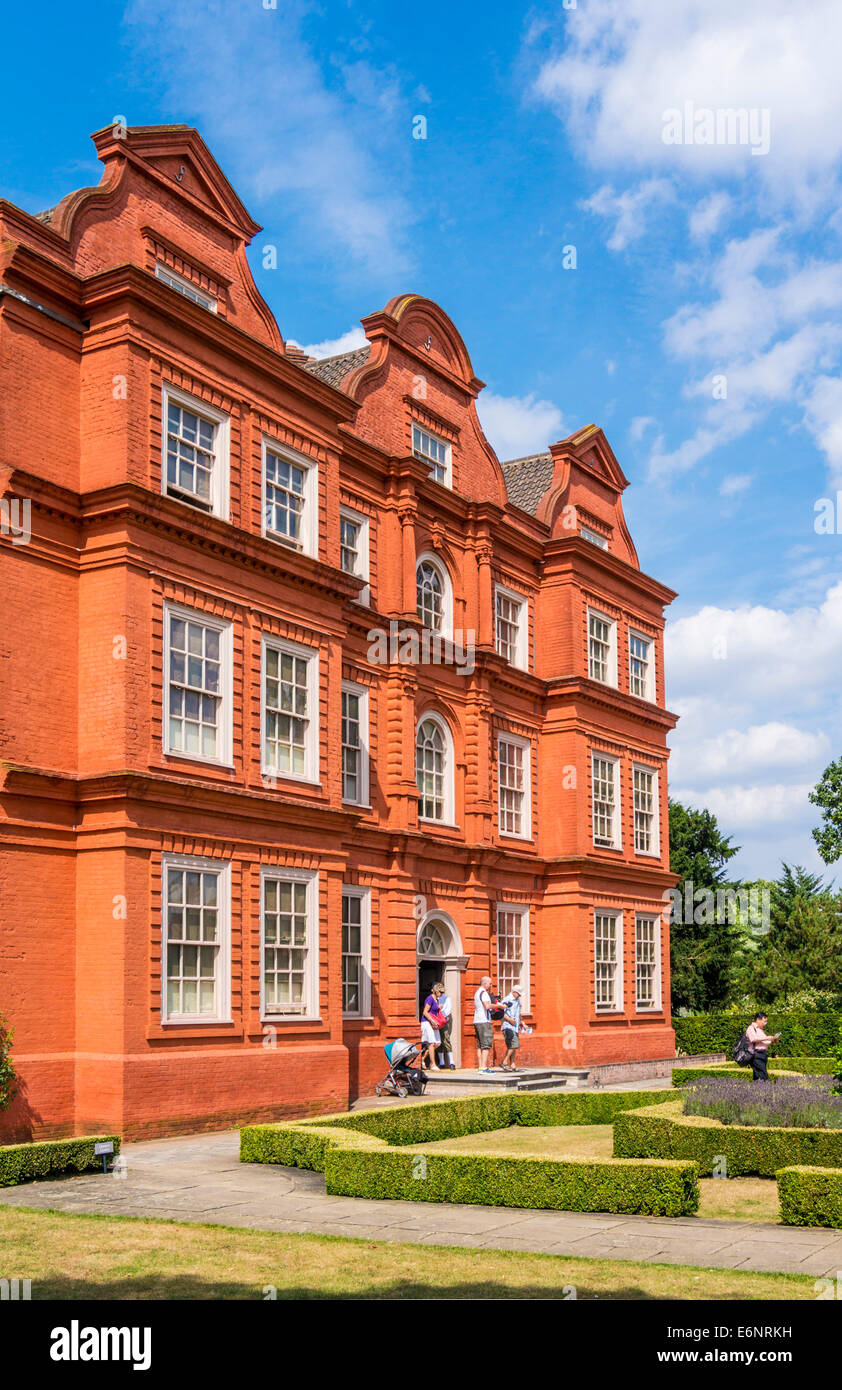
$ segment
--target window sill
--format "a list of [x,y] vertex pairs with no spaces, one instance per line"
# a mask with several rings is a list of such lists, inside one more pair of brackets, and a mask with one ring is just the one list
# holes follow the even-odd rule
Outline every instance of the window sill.
[[204,758],[199,755],[186,752],[164,749],[163,756],[168,759],[173,759],[186,761],[210,768],[218,768],[225,771],[236,772],[235,763],[222,760]]
[[260,1014],[260,1021],[261,1025],[277,1027],[282,1025],[286,1027],[294,1028],[303,1024],[314,1025],[321,1025],[323,1021],[320,1016],[282,1015],[270,1015]]
[[457,823],[442,821],[430,818],[419,816],[418,819],[419,826],[421,825],[434,827],[439,829],[459,831],[460,827]]
[[518,835],[512,832],[507,832],[500,830],[498,832],[499,838],[520,843],[534,846],[535,841],[531,834],[527,835]]
[[286,772],[282,773],[265,768],[261,768],[261,780],[277,783],[287,783],[314,788],[321,790],[322,786],[320,779],[301,776]]
[[373,806],[368,802],[358,802],[347,800],[343,798],[342,805],[360,811],[373,812]]

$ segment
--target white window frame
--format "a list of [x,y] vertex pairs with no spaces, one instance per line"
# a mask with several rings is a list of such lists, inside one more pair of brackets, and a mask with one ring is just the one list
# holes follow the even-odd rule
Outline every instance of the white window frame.
[[[418,575],[421,566],[425,563],[431,564],[439,575],[442,591],[442,606],[441,625],[438,631],[443,638],[451,640],[453,632],[453,595],[452,584],[449,572],[446,566],[433,552],[423,551],[416,559],[415,575],[416,581],[415,604],[416,615],[419,622],[423,621],[419,612],[417,599]],[[437,629],[424,629],[433,632]]]
[[[660,859],[660,823],[659,778],[658,770],[653,766],[642,763],[633,763],[632,770],[632,783],[633,839],[635,854]],[[652,788],[651,792],[653,805],[650,827],[650,848],[646,850],[638,848],[636,818],[638,811],[635,781],[635,775],[638,771],[652,776]]]
[[[233,767],[233,623],[202,612],[165,601],[163,605],[162,698],[162,753],[168,757],[175,757],[213,766]],[[171,654],[170,649],[170,617],[212,628],[220,633],[220,706],[217,724],[218,734],[217,756],[213,758],[197,753],[170,747],[169,742],[170,713],[169,708]]]
[[[261,524],[263,536],[275,543],[313,557],[318,558],[318,531],[319,477],[318,462],[308,455],[301,453],[271,436],[264,434],[261,441]],[[303,502],[299,539],[296,540],[273,529],[267,524],[267,456],[270,452],[304,472]]]
[[[342,799],[345,804],[368,807],[369,803],[369,693],[368,687],[343,680],[341,687],[341,695],[349,694],[359,698],[360,747],[359,752],[360,769],[358,778],[359,794],[353,801],[345,797],[344,778],[344,756],[342,760]],[[345,743],[341,739],[341,749],[344,755]]]
[[[630,627],[628,634],[628,668],[629,692],[635,698],[640,698],[655,704],[655,640],[651,635]],[[645,693],[640,694],[632,689],[632,639],[647,643],[648,650]]]
[[497,609],[498,596],[518,604],[517,631],[514,659],[509,662],[514,668],[527,670],[529,665],[528,654],[528,628],[529,602],[527,597],[498,583],[495,587],[494,601],[495,649],[504,660],[508,659],[501,648],[498,625],[499,617]]
[[583,523],[580,528],[580,534],[582,538],[601,549],[608,550],[609,546],[608,540],[602,535]]
[[[595,848],[601,849],[622,850],[621,782],[620,775],[620,761],[617,756],[600,750],[591,750],[591,781],[592,839]],[[613,767],[614,808],[612,822],[613,839],[610,844],[599,843],[596,831],[596,760],[607,762]]]
[[209,293],[199,289],[187,278],[175,272],[162,262],[156,262],[155,269],[156,278],[186,298],[215,314],[218,312],[218,300]]
[[521,974],[520,978],[521,994],[521,1011],[524,1016],[531,1012],[530,947],[530,919],[529,906],[525,904],[502,902],[498,902],[496,914],[497,952],[497,970],[499,979],[500,967],[499,942],[500,938],[500,919],[502,913],[508,912],[520,915],[521,945]]
[[[319,649],[292,642],[264,633],[261,637],[260,708],[261,771],[264,778],[310,784],[318,784],[320,779],[320,752]],[[279,771],[269,764],[267,756],[266,721],[266,690],[267,668],[266,656],[268,649],[307,661],[308,739],[305,745],[305,772],[301,774],[290,771]]]
[[371,1017],[371,888],[343,883],[342,892],[344,917],[344,898],[354,898],[360,901],[361,970],[360,991],[360,1008],[355,1011],[346,1011],[344,1007],[344,969],[345,951],[341,951],[341,969],[343,997],[342,1017],[348,1019],[365,1019]]
[[210,511],[197,504],[193,509],[205,515],[214,515],[223,520],[229,520],[230,417],[200,398],[193,397],[165,381],[162,386],[161,451],[161,495],[168,496],[186,506],[192,506],[179,492],[170,492],[168,485],[168,408],[170,402],[179,407],[188,410],[214,424],[213,466],[211,484]]
[[[452,489],[452,444],[416,420],[412,420],[411,425],[412,455],[430,465],[430,477],[441,485]],[[415,433],[416,429],[445,450],[445,461],[437,460],[422,450],[416,448],[415,441]],[[442,479],[437,478],[435,468],[442,468],[444,475]]]
[[[443,809],[441,818],[423,816],[419,809],[418,817],[419,823],[435,826],[445,826],[453,828],[455,824],[455,768],[453,736],[447,721],[435,711],[427,711],[416,720],[413,754],[415,760],[417,785],[417,750],[418,734],[422,725],[428,722],[435,723],[443,735],[444,749],[443,790]],[[419,787],[418,794],[419,801],[421,796]]]
[[[318,872],[288,868],[282,865],[262,865],[260,873],[260,962],[259,966],[260,984],[260,1008],[261,1022],[272,1024],[288,1023],[295,1025],[305,1022],[320,1022],[319,973],[319,903],[320,889]],[[299,1013],[267,1010],[264,949],[265,945],[265,886],[267,879],[304,883],[306,887],[306,920],[307,956],[304,1011]]]
[[[610,907],[596,907],[594,911],[592,945],[592,956],[594,967],[594,1011],[600,1015],[613,1013],[620,1014],[624,1013],[624,986],[623,963],[624,957],[623,912]],[[613,1000],[609,1003],[598,1002],[596,946],[597,936],[597,920],[601,916],[615,919],[615,951]]]
[[[166,853],[161,858],[161,1023],[168,1026],[188,1027],[200,1024],[224,1024],[232,1022],[231,1011],[231,864],[217,859]],[[217,1009],[214,1015],[169,1015],[167,1003],[168,967],[167,955],[169,939],[168,926],[168,896],[167,877],[170,869],[216,873],[218,881],[218,937],[216,992]]]
[[[530,740],[502,730],[497,736],[498,832],[502,837],[523,840],[531,840],[532,835],[531,814],[531,768],[532,746]],[[505,744],[521,750],[523,778],[524,782],[521,806],[521,828],[519,832],[504,830],[503,825],[503,804],[501,778],[501,747]]]
[[[588,606],[587,611],[587,672],[590,679],[614,688],[618,687],[617,660],[617,620],[596,608]],[[593,674],[591,658],[591,619],[595,619],[607,625],[609,630],[608,642],[607,669],[607,680]]]
[[345,520],[360,528],[357,554],[358,568],[353,571],[344,571],[351,573],[356,577],[366,581],[365,586],[359,593],[354,601],[366,606],[370,605],[370,573],[369,518],[366,514],[358,512],[342,504],[340,508],[340,547],[341,545],[341,521]]
[[[635,912],[635,923],[634,967],[635,973],[635,1010],[639,1013],[659,1013],[662,1009],[661,933],[662,919],[658,912]],[[653,1002],[649,1004],[641,1004],[638,989],[638,928],[642,921],[653,924],[654,954],[654,975]]]

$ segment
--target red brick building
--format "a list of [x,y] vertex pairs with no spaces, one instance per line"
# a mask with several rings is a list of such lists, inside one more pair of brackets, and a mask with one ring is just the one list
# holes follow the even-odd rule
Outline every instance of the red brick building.
[[533,1028],[524,1059],[565,1064],[671,1056],[667,930],[660,915],[668,886],[666,743],[662,650],[663,608],[675,595],[641,572],[620,501],[627,482],[601,429],[591,426],[535,456],[500,464],[477,422],[478,380],[458,330],[434,302],[405,294],[363,320],[367,347],[321,362],[286,344],[250,273],[245,248],[259,230],[196,132],[180,126],[98,132],[103,179],[36,218],[0,202],[0,391],[3,631],[0,666],[0,1011],[12,1027],[22,1094],[0,1118],[3,1136],[114,1129],[134,1135],[343,1106],[382,1075],[384,1040],[418,1033],[418,989],[440,974],[454,1001],[457,1061],[475,1064],[472,996],[486,971],[505,989],[520,979]]

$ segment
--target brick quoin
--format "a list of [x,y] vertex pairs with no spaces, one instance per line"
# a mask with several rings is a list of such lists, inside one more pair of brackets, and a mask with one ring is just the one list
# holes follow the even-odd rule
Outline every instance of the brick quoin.
[[[38,218],[0,201],[0,497],[31,501],[31,540],[0,536],[4,620],[0,642],[0,1010],[12,1027],[21,1095],[0,1117],[0,1141],[106,1129],[143,1137],[337,1109],[371,1090],[384,1071],[383,1042],[418,1035],[419,930],[436,925],[445,953],[439,964],[455,1003],[457,1057],[474,1066],[473,995],[483,974],[501,974],[497,913],[508,904],[526,910],[527,1063],[569,1065],[646,1061],[674,1054],[669,1003],[667,768],[662,636],[671,590],[641,572],[621,508],[626,479],[601,429],[591,425],[531,458],[500,464],[475,413],[481,385],[458,330],[436,303],[406,293],[362,320],[367,346],[319,363],[285,342],[251,275],[245,250],[259,230],[196,131],[178,126],[100,131],[92,138],[105,170],[99,188],[76,191]],[[230,938],[216,953],[230,990],[230,1012],[172,1022],[163,1013],[165,856],[203,859],[228,873]],[[230,629],[230,754],[205,762],[164,751],[166,605],[190,609]],[[262,638],[290,642],[317,652],[318,778],[264,777],[261,762]],[[315,874],[311,962],[318,962],[309,1016],[262,1014],[261,872]],[[162,479],[162,392],[169,387],[223,421],[228,453],[223,503],[212,516],[165,490]],[[427,552],[450,578],[452,627],[476,634],[475,667],[377,660],[371,629],[422,632],[416,609],[416,563]],[[263,439],[316,468],[314,546],[287,546],[263,532]],[[453,812],[442,822],[419,819],[414,750],[418,720],[435,714],[452,740]],[[367,889],[371,914],[368,1007],[363,1017],[343,1016],[341,886]],[[368,697],[368,805],[343,802],[341,682],[363,687]],[[500,834],[497,738],[508,733],[525,742],[531,771],[529,835]],[[617,849],[593,843],[592,754],[617,759],[621,833]],[[615,1008],[596,1010],[595,911],[623,917]],[[635,914],[656,916],[662,1008],[637,1007]],[[525,666],[511,665],[496,648],[495,589],[500,584],[525,604]],[[657,771],[659,846],[635,852],[633,767]],[[340,560],[340,506],[367,520],[369,602]],[[588,676],[588,609],[615,624],[617,684]],[[413,448],[413,422],[449,448],[452,485],[438,483]],[[647,638],[655,679],[645,698],[630,689],[629,634]]]

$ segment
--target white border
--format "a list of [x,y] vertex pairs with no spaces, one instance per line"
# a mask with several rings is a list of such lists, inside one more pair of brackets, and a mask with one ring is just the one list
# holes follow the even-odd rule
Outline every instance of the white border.
[[[261,440],[261,532],[264,537],[278,544],[318,559],[318,511],[319,507],[318,462],[309,456],[301,453],[267,434],[263,434]],[[301,537],[299,543],[267,526],[266,459],[267,452],[271,452],[301,469],[305,475],[303,498],[304,504],[301,520]]]
[[[423,621],[418,610],[418,572],[422,563],[431,563],[438,573],[442,582],[442,615],[441,626],[439,630],[441,636],[448,640],[452,640],[453,634],[453,592],[451,578],[447,567],[439,557],[431,551],[424,551],[416,557],[415,574],[415,609],[417,618],[419,622]],[[434,629],[424,629],[430,632]]]
[[[360,774],[359,779],[360,795],[356,801],[347,800],[344,795],[344,780],[342,790],[342,799],[344,804],[365,807],[369,806],[370,759],[369,742],[369,692],[368,687],[344,680],[341,684],[341,692],[355,695],[360,698]],[[344,747],[341,743],[341,726],[340,729],[340,746]]]
[[518,623],[518,633],[516,641],[516,660],[510,664],[518,669],[529,670],[529,600],[527,596],[511,589],[502,584],[494,584],[494,628],[495,650],[501,655],[498,644],[497,619],[497,595],[499,594],[519,604],[520,608]]
[[499,973],[499,923],[500,913],[504,911],[518,912],[521,917],[522,970],[521,975],[521,1014],[531,1014],[530,932],[530,910],[528,904],[502,902],[498,901],[495,922],[497,934],[496,950],[497,954],[497,967]]
[[[214,463],[211,487],[211,514],[227,521],[229,517],[229,468],[230,446],[230,417],[201,399],[186,393],[165,381],[162,386],[161,449],[161,493],[184,505],[191,506],[182,496],[168,492],[167,464],[168,444],[168,404],[170,400],[215,424],[214,443]],[[207,514],[202,507],[194,507],[197,512]]]
[[[632,845],[635,855],[660,859],[661,852],[660,837],[660,798],[659,775],[658,771],[654,766],[640,762],[632,762]],[[634,817],[636,812],[634,786],[634,772],[638,770],[651,774],[653,778],[653,805],[654,809],[652,827],[652,838],[653,848],[647,851],[637,849],[635,841],[635,834]]]
[[[164,853],[161,859],[161,969],[160,973],[161,995],[161,1023],[168,1026],[190,1026],[209,1024],[227,1024],[232,1022],[231,1009],[231,862],[211,858]],[[204,872],[215,871],[219,880],[218,907],[219,948],[217,953],[218,969],[216,997],[218,1007],[216,1015],[168,1015],[167,1010],[167,868],[196,869]]]
[[[262,1023],[295,1025],[304,1022],[321,1022],[319,992],[319,873],[315,870],[304,870],[288,868],[282,865],[261,865],[260,876],[260,1014]],[[307,967],[305,989],[305,1013],[267,1013],[265,999],[264,954],[264,886],[267,878],[290,881],[304,882],[307,886],[306,916],[307,920]]]
[[[362,977],[360,995],[360,1009],[356,1012],[342,1012],[342,1018],[351,1020],[367,1019],[371,1017],[371,997],[372,993],[371,970],[371,888],[348,884],[342,884],[342,897],[351,896],[359,898],[363,905],[361,909],[361,947]],[[342,953],[340,940],[340,958]]]
[[[617,619],[588,604],[587,609],[586,632],[587,677],[611,688],[618,688],[618,624]],[[591,616],[595,617],[609,625],[610,631],[609,656],[608,661],[609,679],[604,682],[591,675],[590,664],[590,620]]]
[[[618,756],[602,750],[591,748],[591,841],[594,849],[616,851],[623,849],[621,791],[620,760]],[[614,764],[614,839],[611,845],[597,844],[595,832],[595,777],[593,763],[596,757]]]
[[[260,690],[260,752],[262,777],[280,782],[289,781],[299,783],[320,784],[320,744],[321,738],[319,688],[319,649],[288,641],[263,632],[261,637]],[[291,772],[281,772],[268,765],[266,754],[266,705],[265,698],[266,676],[266,653],[268,648],[283,653],[304,658],[307,662],[307,697],[310,711],[308,721],[309,740],[306,749],[306,772],[302,775]]]
[[[435,710],[428,710],[416,719],[413,749],[413,759],[417,785],[417,742],[419,730],[422,724],[431,721],[435,723],[444,735],[445,749],[445,763],[443,819],[436,819],[418,814],[418,823],[433,826],[444,826],[455,829],[455,760],[453,735],[447,720]],[[419,800],[421,795],[419,787],[418,792]]]
[[[635,977],[634,982],[635,1012],[646,1014],[662,1012],[663,1005],[662,990],[662,959],[661,936],[663,925],[662,916],[657,912],[635,911],[634,965]],[[655,977],[656,987],[655,994],[656,1002],[650,1006],[641,1006],[638,1001],[637,994],[637,976],[636,972],[637,964],[637,928],[638,920],[643,918],[653,920],[655,924],[654,940],[655,944]]]
[[[628,633],[628,671],[629,693],[634,698],[642,699],[650,703],[656,703],[656,643],[652,635],[629,626]],[[647,643],[649,650],[649,657],[647,663],[647,692],[642,696],[635,694],[631,689],[631,663],[632,659],[631,644],[632,637]]]
[[[498,833],[502,838],[528,841],[532,840],[532,777],[531,773],[532,755],[532,745],[530,740],[506,731],[497,731],[497,790],[498,812]],[[524,770],[524,796],[521,833],[504,831],[501,824],[502,816],[502,805],[500,779],[500,743],[507,743],[520,747],[525,754],[523,762]]]
[[[611,1014],[625,1014],[624,981],[624,927],[623,912],[612,907],[596,905],[593,910],[591,945],[591,955],[594,971],[594,993],[593,1000],[595,1013],[601,1016]],[[598,1005],[596,995],[596,915],[613,916],[617,921],[616,935],[617,969],[616,967],[614,1001],[611,1006]]]
[[[446,439],[430,429],[418,419],[411,418],[411,448],[412,456],[430,466],[430,479],[452,490],[452,444]],[[441,482],[434,476],[433,471],[436,462],[425,454],[415,449],[414,442],[414,433],[415,427],[446,448],[445,479]]]
[[[370,606],[370,555],[369,518],[366,514],[356,511],[352,508],[343,504],[339,510],[340,520],[344,518],[352,522],[360,527],[360,548],[358,555],[361,566],[361,572],[355,576],[366,581],[365,586],[359,593],[354,601],[364,606]],[[340,547],[341,545],[341,528],[340,530]]]
[[[213,766],[233,768],[233,623],[201,611],[165,601],[163,605],[162,698],[162,750],[164,755]],[[221,633],[220,650],[221,663],[220,680],[221,710],[218,724],[219,736],[219,757],[213,758],[169,747],[170,631],[170,616],[198,623],[215,629]]]

